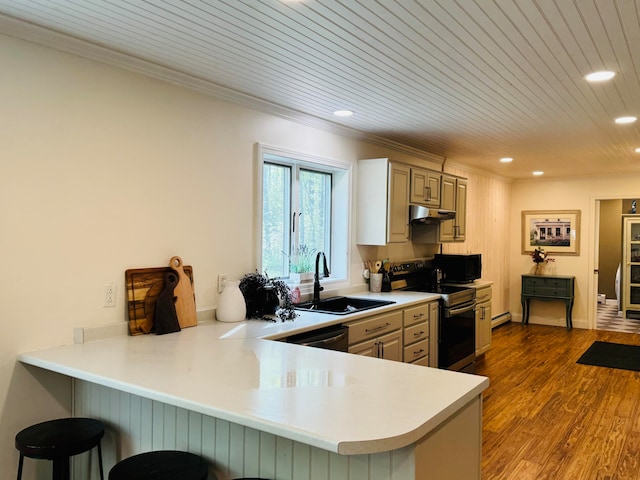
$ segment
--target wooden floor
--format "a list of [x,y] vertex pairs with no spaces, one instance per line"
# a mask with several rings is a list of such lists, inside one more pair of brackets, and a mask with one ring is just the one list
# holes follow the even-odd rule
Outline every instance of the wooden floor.
[[569,332],[565,328],[508,323],[493,330],[492,346],[479,363],[477,373],[489,377],[491,384],[484,394],[483,417],[483,447],[482,480],[502,479],[521,480],[640,479],[640,372],[636,372],[575,364],[577,360],[595,340],[640,345],[640,335],[616,332],[575,329]]

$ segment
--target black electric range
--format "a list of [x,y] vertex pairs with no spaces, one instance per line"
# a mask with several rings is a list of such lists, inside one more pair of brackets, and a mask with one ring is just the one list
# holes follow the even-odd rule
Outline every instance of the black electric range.
[[390,265],[391,286],[393,290],[433,293],[440,294],[439,307],[437,352],[429,352],[438,357],[438,368],[475,373],[475,299],[476,289],[462,284],[454,285],[438,283],[432,280],[438,277],[428,261],[419,261],[403,262]]
[[428,261],[420,260],[396,263],[390,265],[391,285],[393,290],[400,290],[418,292],[432,293],[441,295],[443,306],[447,308],[471,304],[475,302],[475,289],[469,286],[438,283],[433,283],[433,270]]

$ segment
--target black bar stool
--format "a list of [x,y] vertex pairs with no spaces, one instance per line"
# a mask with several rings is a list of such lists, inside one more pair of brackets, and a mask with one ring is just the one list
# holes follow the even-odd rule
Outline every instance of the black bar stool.
[[104,435],[104,425],[98,420],[87,418],[64,418],[47,421],[27,427],[18,433],[15,438],[15,447],[20,453],[17,479],[21,480],[24,457],[49,460],[53,462],[53,480],[70,480],[70,469],[69,465],[70,457],[90,450],[97,446],[98,450],[100,479],[104,480],[101,447],[101,440]]
[[108,480],[208,480],[208,464],[202,457],[188,452],[178,451],[153,451],[132,456],[119,462],[110,470]]

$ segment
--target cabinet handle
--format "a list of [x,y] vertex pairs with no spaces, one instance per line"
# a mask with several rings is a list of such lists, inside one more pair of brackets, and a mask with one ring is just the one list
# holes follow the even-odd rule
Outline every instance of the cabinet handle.
[[421,312],[422,313],[420,313],[417,315],[414,314],[413,317],[415,319],[423,317],[425,314]]
[[421,348],[420,350],[416,351],[413,352],[413,355],[416,356],[417,356],[424,352],[425,350]]
[[391,325],[391,324],[387,322],[383,325],[378,326],[371,329],[365,329],[365,333],[367,334],[375,332],[386,329],[387,327]]
[[429,186],[425,186],[425,193],[426,191],[425,201],[430,201],[432,200],[431,193],[431,187]]
[[419,331],[421,332],[416,332],[414,333],[414,337],[419,337],[425,334],[425,332],[423,331]]

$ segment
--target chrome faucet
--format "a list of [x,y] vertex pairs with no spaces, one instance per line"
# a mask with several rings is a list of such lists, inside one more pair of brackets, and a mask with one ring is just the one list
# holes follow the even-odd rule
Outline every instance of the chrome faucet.
[[323,252],[319,252],[316,256],[315,264],[314,283],[313,288],[312,309],[316,309],[319,305],[320,301],[320,293],[324,288],[320,285],[319,264],[321,255],[323,259],[323,278],[328,277],[330,274],[327,264],[326,256]]

